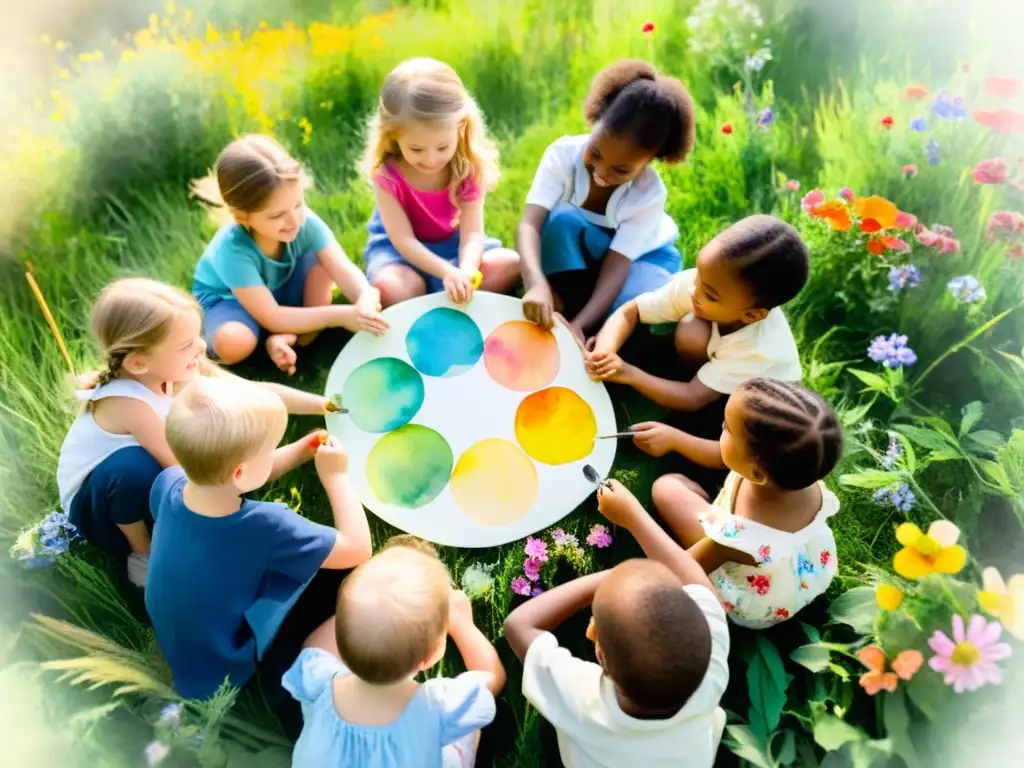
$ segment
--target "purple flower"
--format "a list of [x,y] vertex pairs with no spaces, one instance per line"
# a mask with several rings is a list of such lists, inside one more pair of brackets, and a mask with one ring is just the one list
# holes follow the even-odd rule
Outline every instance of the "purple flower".
[[765,108],[761,113],[758,119],[758,126],[765,129],[772,124],[775,118],[773,110],[770,108]]
[[552,534],[552,539],[556,547],[578,547],[579,542],[577,537],[573,534],[566,533],[561,529],[556,529]]
[[984,301],[986,297],[986,292],[984,288],[976,278],[971,275],[966,275],[951,279],[947,285],[948,290],[957,302],[962,304],[971,303],[979,303]]
[[925,152],[930,165],[935,166],[939,165],[941,161],[940,150],[940,145],[936,142],[934,138],[930,138],[925,148]]
[[920,282],[920,270],[915,266],[911,264],[891,267],[888,273],[889,289],[891,292],[896,293],[906,288],[915,288],[919,286]]
[[958,96],[951,98],[945,90],[940,90],[935,93],[935,98],[932,105],[932,112],[942,118],[953,120],[959,120],[967,117],[967,110],[963,98]]
[[529,557],[538,559],[542,562],[547,562],[548,558],[546,542],[541,539],[537,539],[531,536],[527,540],[525,547],[525,552]]
[[909,124],[910,130],[916,132],[923,132],[927,130],[927,123],[924,117],[917,117],[912,120]]
[[891,469],[902,458],[903,454],[902,444],[894,437],[890,437],[888,449],[881,459],[882,466],[887,469]]
[[526,576],[531,582],[537,582],[540,578],[540,570],[543,564],[543,562],[537,558],[527,558],[524,562],[524,572]]
[[596,523],[592,528],[586,540],[590,546],[598,548],[604,548],[610,546],[612,542],[612,538],[605,526]]
[[872,498],[875,503],[884,506],[892,506],[899,511],[904,512],[909,512],[916,502],[916,497],[906,483],[901,483],[891,487],[880,489],[873,494]]
[[537,596],[541,594],[545,591],[541,586],[534,585],[530,594],[531,598]]
[[516,594],[524,596],[530,596],[531,592],[531,584],[525,577],[516,577],[511,582],[512,591]]
[[913,365],[917,361],[917,357],[913,350],[907,346],[908,336],[894,333],[888,337],[879,336],[874,339],[868,349],[867,354],[869,358],[876,362],[882,363],[886,368],[900,368]]

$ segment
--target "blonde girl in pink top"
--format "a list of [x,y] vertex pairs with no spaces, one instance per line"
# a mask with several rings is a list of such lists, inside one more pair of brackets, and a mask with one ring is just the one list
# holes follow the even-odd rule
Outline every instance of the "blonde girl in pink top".
[[[373,185],[377,204],[368,225],[369,236],[363,260],[369,282],[379,290],[384,307],[416,296],[445,290],[455,303],[467,303],[475,288],[506,293],[519,280],[519,255],[484,233],[483,205],[485,194],[498,180],[498,151],[487,137],[480,110],[451,66],[430,58],[415,58],[401,63],[385,79],[360,169]],[[475,287],[474,275],[482,272],[482,282]]]

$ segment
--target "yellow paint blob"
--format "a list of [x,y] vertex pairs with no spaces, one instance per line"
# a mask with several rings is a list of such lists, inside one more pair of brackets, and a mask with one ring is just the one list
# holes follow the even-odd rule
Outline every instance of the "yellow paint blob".
[[450,483],[450,489],[456,505],[477,524],[487,526],[501,526],[517,520],[528,512],[536,500],[538,488],[538,476],[536,466],[518,447],[505,439],[489,438],[470,446],[459,458],[452,472]]
[[531,457],[537,461],[551,465],[571,463],[585,458],[593,451],[597,428],[596,418],[591,408],[581,397],[571,390],[563,387],[550,387],[527,396],[518,407],[515,419],[515,434],[520,446]]

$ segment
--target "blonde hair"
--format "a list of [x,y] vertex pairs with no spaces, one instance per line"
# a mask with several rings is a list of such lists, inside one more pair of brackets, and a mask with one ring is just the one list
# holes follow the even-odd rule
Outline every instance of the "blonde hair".
[[463,184],[471,178],[485,191],[493,189],[499,180],[498,148],[487,136],[483,118],[478,106],[455,71],[448,65],[431,58],[414,58],[402,62],[384,79],[377,110],[370,122],[367,145],[358,169],[370,182],[382,166],[402,156],[397,140],[403,127],[411,123],[437,123],[450,120],[458,121],[458,144],[450,165],[449,196],[454,206],[459,206],[459,193]]
[[291,156],[285,148],[271,137],[257,134],[249,134],[232,141],[218,156],[214,170],[207,176],[191,182],[191,194],[214,208],[218,220],[229,218],[232,213],[256,213],[265,208],[272,194],[285,183],[298,182],[307,188],[311,182],[301,164]]
[[436,649],[447,632],[449,617],[450,575],[430,545],[408,537],[399,537],[367,562],[354,570],[343,583],[338,596],[336,616],[336,637],[341,657],[352,673],[364,681],[375,684],[391,684],[414,674],[418,665]]
[[125,358],[134,351],[144,353],[165,339],[177,318],[186,312],[194,312],[201,316],[200,306],[192,296],[177,288],[161,282],[144,278],[126,278],[115,281],[103,289],[92,311],[91,322],[93,332],[102,350],[105,360],[105,367],[100,373],[98,382],[101,386],[122,375]]
[[188,384],[175,399],[166,419],[165,432],[168,444],[190,481],[199,485],[220,485],[226,483],[236,468],[264,451],[273,449],[283,437],[287,424],[287,413],[283,402],[277,394],[254,383],[232,376],[198,377]]

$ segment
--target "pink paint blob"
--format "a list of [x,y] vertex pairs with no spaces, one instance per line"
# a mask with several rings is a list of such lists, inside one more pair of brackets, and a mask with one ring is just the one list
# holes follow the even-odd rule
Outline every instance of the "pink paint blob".
[[525,321],[509,321],[497,327],[487,338],[484,345],[484,365],[491,378],[500,385],[515,391],[529,392],[544,388],[554,381],[560,366],[560,356],[557,341],[551,332],[533,323]]

